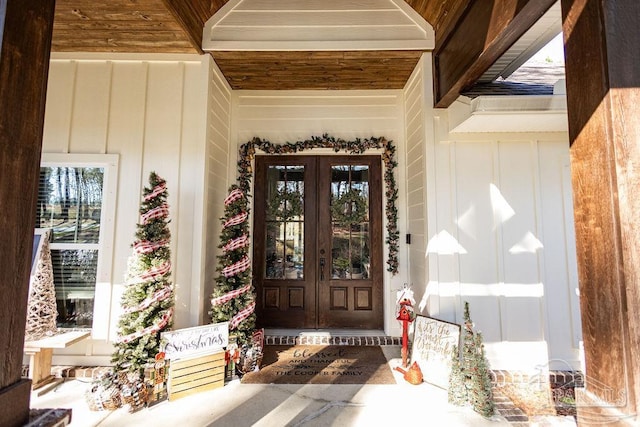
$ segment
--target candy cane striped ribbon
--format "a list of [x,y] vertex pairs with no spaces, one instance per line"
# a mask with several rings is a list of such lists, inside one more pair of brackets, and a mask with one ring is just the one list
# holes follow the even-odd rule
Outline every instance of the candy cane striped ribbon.
[[235,329],[239,324],[253,313],[255,309],[256,304],[257,303],[253,302],[245,308],[236,314],[232,319],[229,324],[229,329]]
[[141,215],[141,220],[143,225],[148,223],[150,220],[165,217],[169,215],[169,210],[167,204],[164,204],[152,209]]
[[225,245],[222,248],[223,251],[226,252],[247,246],[249,243],[248,236],[245,234],[237,238],[231,240]]
[[224,203],[227,206],[234,202],[235,201],[243,197],[243,191],[237,188],[233,190],[232,190],[229,195],[225,198]]
[[156,242],[150,241],[139,241],[133,244],[133,248],[135,253],[141,254],[145,254],[153,252],[155,250],[168,244],[168,240],[161,240]]
[[147,334],[151,334],[159,332],[163,328],[168,324],[173,315],[173,306],[170,309],[166,311],[156,324],[150,326],[141,330],[125,336],[119,338],[119,342],[128,343]]
[[250,290],[251,285],[249,284],[241,288],[231,291],[221,296],[212,299],[211,302],[212,306],[220,305],[230,301],[233,299]]
[[145,196],[144,197],[144,201],[148,201],[156,197],[166,190],[166,182],[163,182],[153,188],[151,192]]
[[170,286],[168,286],[156,292],[151,296],[142,301],[138,306],[125,309],[124,313],[127,314],[144,310],[153,304],[160,301],[167,299],[171,295],[172,289]]
[[146,281],[150,279],[155,280],[159,280],[170,271],[171,265],[170,261],[166,261],[158,266],[153,267],[141,274],[141,280]]
[[225,228],[231,226],[240,224],[246,220],[248,216],[248,212],[243,212],[231,218],[230,218],[223,224],[223,228]]
[[227,278],[242,272],[246,270],[250,267],[250,261],[249,257],[245,255],[242,259],[235,263],[224,268],[223,267],[222,274]]
[[141,283],[145,282],[149,280],[159,280],[170,271],[171,265],[170,261],[167,261],[162,264],[156,267],[152,267],[144,272],[138,276],[133,277],[128,280],[126,284],[134,284]]

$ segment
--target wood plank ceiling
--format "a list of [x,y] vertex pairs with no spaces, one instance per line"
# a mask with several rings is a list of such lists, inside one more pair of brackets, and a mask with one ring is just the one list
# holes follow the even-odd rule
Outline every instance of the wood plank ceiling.
[[[202,28],[205,21],[225,4],[227,0],[106,0],[57,0],[52,48],[53,52],[121,52],[144,53],[201,53]],[[348,52],[214,52],[213,57],[233,89],[398,89],[403,87],[418,62],[421,51],[352,51]],[[414,0],[407,2],[436,28],[445,27],[463,10],[469,0]],[[201,30],[188,32],[184,28],[197,28]]]
[[[202,32],[205,22],[229,0],[57,0],[52,45],[52,52],[122,52],[145,53],[202,53]],[[531,25],[531,21],[543,13],[554,0],[489,0],[479,3],[472,0],[407,0],[408,4],[435,29],[435,57],[436,101],[445,106],[455,98],[460,89],[475,82],[482,67],[489,66]],[[418,61],[421,51],[262,52],[218,51],[211,54],[233,89],[398,89],[403,87]],[[472,49],[461,49],[459,40],[465,40],[470,25],[480,29],[473,34],[484,31],[485,43],[475,43]],[[458,76],[460,64],[474,72]],[[520,10],[527,19],[516,19]],[[461,22],[465,22],[467,26],[461,29]],[[442,77],[440,68],[446,70]]]

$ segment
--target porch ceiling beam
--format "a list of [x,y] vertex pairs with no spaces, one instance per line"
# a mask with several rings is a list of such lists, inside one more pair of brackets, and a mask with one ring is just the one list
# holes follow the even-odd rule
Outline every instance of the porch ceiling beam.
[[204,24],[215,12],[220,7],[219,2],[208,0],[161,0],[174,17],[179,25],[183,28],[194,48],[200,53],[204,53],[202,49],[202,41]]
[[457,22],[452,22],[453,28],[443,28],[439,30],[449,35],[442,41],[434,54],[434,87],[436,107],[446,108],[454,101],[464,89],[474,84],[493,63],[515,42],[554,4],[557,0],[480,0],[469,3]]

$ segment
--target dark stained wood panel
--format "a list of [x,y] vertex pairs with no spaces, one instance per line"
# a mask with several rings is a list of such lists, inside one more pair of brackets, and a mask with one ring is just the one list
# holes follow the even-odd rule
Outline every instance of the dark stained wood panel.
[[339,52],[213,52],[212,56],[233,89],[263,90],[274,89],[286,90],[291,89],[337,90],[348,89],[399,89],[403,88],[421,56],[422,51],[361,51]]
[[202,46],[203,28],[206,21],[213,15],[212,6],[209,0],[191,0],[187,1],[181,0],[162,0],[166,7],[185,31],[194,48],[202,54]]
[[23,349],[25,331],[35,213],[39,176],[47,81],[55,0],[9,0],[0,2],[0,100],[0,180],[0,204],[2,211],[0,218],[0,313],[0,390],[0,425],[25,425],[29,417],[29,397],[30,381],[21,380]]
[[434,64],[434,95],[436,107],[446,108],[459,96],[460,92],[476,83],[484,72],[546,12],[557,0],[485,0],[471,3],[458,21],[455,28],[435,53]]
[[[589,408],[578,401],[578,421],[581,426],[605,424],[603,420],[610,420],[609,425],[635,425],[640,398],[640,320],[638,309],[640,302],[640,199],[636,196],[640,185],[640,118],[636,112],[640,97],[640,78],[637,55],[629,55],[629,49],[640,44],[640,4],[635,0],[623,0],[608,2],[561,0],[565,40],[568,117],[571,146],[571,165],[583,339],[586,364],[586,390],[602,400]],[[616,411],[630,416],[628,424],[611,417]]]
[[198,52],[188,34],[161,0],[103,0],[99,1],[83,0],[57,0],[56,5],[52,46],[52,52],[121,52],[144,53],[194,53]]
[[407,4],[413,8],[417,12],[433,27],[436,39],[435,50],[438,50],[441,45],[455,27],[458,21],[471,2],[471,0],[407,0]]

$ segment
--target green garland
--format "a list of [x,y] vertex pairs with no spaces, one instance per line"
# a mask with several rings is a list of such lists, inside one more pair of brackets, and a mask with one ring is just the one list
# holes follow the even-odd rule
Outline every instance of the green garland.
[[250,141],[240,146],[238,165],[238,184],[248,197],[252,178],[252,162],[254,158],[256,148],[268,154],[290,154],[316,148],[332,148],[336,153],[341,151],[351,154],[361,154],[370,149],[382,149],[382,160],[385,166],[384,176],[386,201],[385,208],[385,213],[387,221],[387,235],[385,240],[388,250],[387,270],[394,275],[398,273],[398,247],[399,241],[398,218],[396,203],[398,192],[393,170],[398,166],[394,158],[395,152],[395,146],[384,138],[355,139],[355,141],[349,141],[324,135],[320,137],[313,137],[309,140],[277,144],[255,137]]
[[367,206],[365,197],[361,195],[359,190],[350,189],[338,197],[333,199],[331,208],[332,214],[332,219],[338,223],[341,227],[347,227],[364,222],[367,215]]

